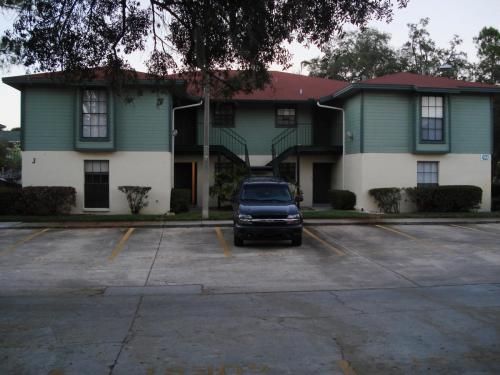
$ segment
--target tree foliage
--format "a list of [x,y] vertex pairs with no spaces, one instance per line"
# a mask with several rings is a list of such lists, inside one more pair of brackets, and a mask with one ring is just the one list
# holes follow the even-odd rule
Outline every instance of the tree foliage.
[[395,52],[389,45],[390,35],[371,28],[367,28],[359,31],[348,31],[344,36],[335,37],[326,48],[324,56],[313,59],[305,64],[309,66],[311,76],[328,77],[333,79],[344,80],[354,82],[400,71],[400,67]]
[[[10,51],[24,64],[36,71],[49,71],[62,70],[72,73],[71,77],[89,77],[88,68],[104,67],[109,77],[121,79],[119,73],[122,68],[129,68],[129,54],[138,51],[144,51],[148,45],[152,45],[152,50],[146,62],[149,72],[157,76],[165,76],[168,72],[200,71],[214,83],[224,81],[234,90],[249,90],[261,86],[269,80],[267,68],[271,63],[278,63],[284,66],[288,65],[291,56],[282,42],[297,40],[302,43],[313,43],[319,45],[341,31],[346,22],[361,27],[370,19],[391,20],[393,5],[391,0],[326,0],[319,2],[315,0],[181,0],[152,0],[148,2],[133,0],[65,0],[61,1],[41,0],[27,0],[21,2],[16,20],[12,29],[7,32],[3,41],[12,47]],[[219,75],[216,71],[226,71],[231,68],[240,68],[239,76]],[[400,7],[405,6],[408,0],[396,0]]]
[[478,50],[478,56],[480,60],[477,69],[478,80],[483,82],[494,83],[500,83],[500,31],[493,27],[484,27],[476,38],[474,38],[474,41]]
[[[466,53],[460,50],[463,40],[457,35],[453,36],[447,48],[439,48],[431,37],[427,29],[429,18],[425,18],[416,23],[408,23],[408,40],[399,48],[395,48],[390,45],[391,35],[369,28],[348,32],[343,36],[334,37],[328,45],[323,56],[304,63],[309,66],[311,75],[344,80],[355,82],[397,72],[404,71],[428,75],[443,76],[458,79],[464,79],[471,78],[474,70],[473,64],[469,63]],[[442,69],[443,65],[447,65],[448,69]]]

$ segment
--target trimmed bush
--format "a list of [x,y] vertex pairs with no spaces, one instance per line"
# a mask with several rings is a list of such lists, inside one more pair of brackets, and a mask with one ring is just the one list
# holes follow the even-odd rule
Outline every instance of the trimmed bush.
[[410,200],[417,206],[417,210],[421,212],[464,212],[479,208],[482,198],[482,190],[480,187],[468,185],[444,185],[442,186],[418,187],[405,189]]
[[75,206],[76,202],[76,191],[73,187],[53,186],[32,186],[22,188],[20,198],[17,206],[22,213],[28,215],[44,215],[67,214],[71,211],[71,207]]
[[189,207],[191,202],[191,190],[187,189],[172,189],[171,194],[171,198],[170,211],[176,213],[180,213],[189,211]]
[[375,199],[380,210],[385,213],[399,213],[400,209],[401,193],[401,188],[391,187],[389,188],[377,188],[369,190],[369,194]]
[[356,196],[353,192],[346,190],[329,190],[329,200],[331,204],[332,208],[340,210],[353,210],[356,203]]
[[0,214],[17,214],[17,207],[21,194],[21,188],[0,187]]
[[151,189],[151,187],[135,186],[119,186],[118,190],[126,194],[126,198],[130,209],[132,214],[137,215],[141,209],[148,206],[147,197],[148,199],[148,193]]

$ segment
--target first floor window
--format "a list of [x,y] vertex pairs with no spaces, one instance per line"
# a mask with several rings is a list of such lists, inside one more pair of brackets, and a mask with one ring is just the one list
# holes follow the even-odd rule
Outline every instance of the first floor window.
[[279,166],[279,176],[284,180],[290,183],[296,183],[296,163],[280,163]]
[[84,176],[85,180],[84,193],[84,204],[85,208],[109,208],[109,161],[105,160],[86,160],[84,163]]
[[439,96],[422,96],[421,111],[421,141],[442,142],[443,140],[443,98]]
[[82,113],[82,136],[85,138],[106,138],[108,134],[107,121],[107,92],[104,90],[83,90]]
[[291,106],[281,106],[276,108],[276,127],[295,127],[296,125],[296,108]]
[[439,163],[435,161],[425,162],[420,162],[420,160],[417,164],[417,186],[420,187],[434,186],[438,185]]

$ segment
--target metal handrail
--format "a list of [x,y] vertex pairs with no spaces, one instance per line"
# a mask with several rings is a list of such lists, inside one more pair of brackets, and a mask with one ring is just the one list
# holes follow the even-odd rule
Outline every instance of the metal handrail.
[[210,129],[209,141],[210,145],[223,146],[237,156],[250,168],[250,164],[249,155],[247,144],[245,139],[231,128],[215,127],[212,126]]
[[300,145],[311,145],[312,138],[311,131],[312,127],[310,123],[303,123],[296,126],[292,128],[287,128],[272,139],[272,144],[271,148],[273,160],[283,152],[288,149]]

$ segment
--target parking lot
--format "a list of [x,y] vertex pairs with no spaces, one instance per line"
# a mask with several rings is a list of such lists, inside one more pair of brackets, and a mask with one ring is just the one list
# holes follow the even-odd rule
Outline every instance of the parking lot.
[[184,374],[251,374],[500,373],[500,224],[455,225],[351,225],[306,227],[302,247],[292,247],[286,242],[269,243],[255,242],[239,248],[232,245],[232,229],[226,227],[174,228],[1,229],[0,237],[0,374]]

